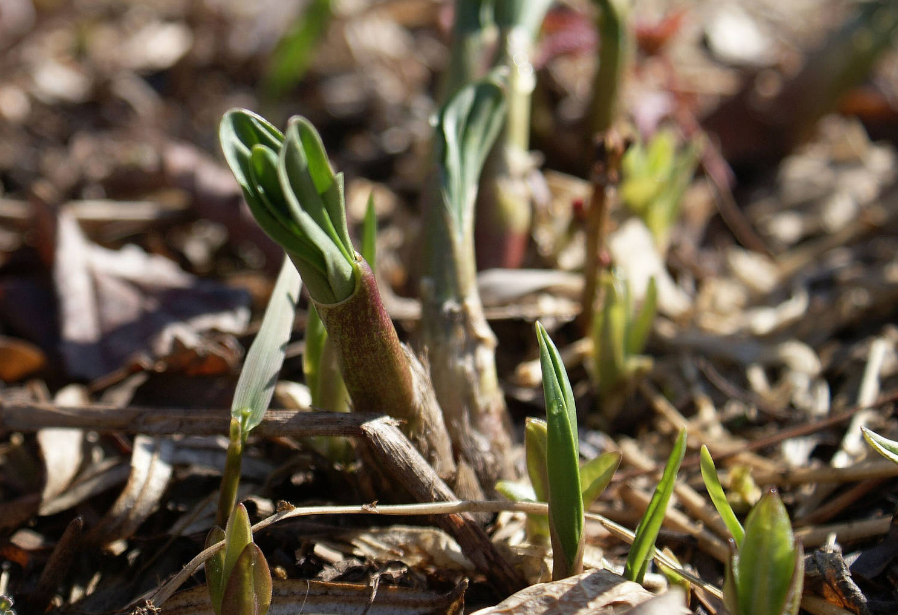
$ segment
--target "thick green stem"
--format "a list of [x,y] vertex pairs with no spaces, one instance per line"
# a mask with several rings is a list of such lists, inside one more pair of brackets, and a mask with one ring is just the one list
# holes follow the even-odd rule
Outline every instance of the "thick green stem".
[[238,489],[240,480],[244,442],[241,431],[240,422],[237,418],[232,418],[230,425],[230,439],[227,451],[226,461],[220,488],[218,508],[216,516],[216,525],[223,527],[227,524],[228,519],[236,504]]
[[388,414],[404,421],[402,429],[442,478],[454,478],[455,466],[443,418],[424,369],[411,351],[400,342],[391,320],[382,303],[374,275],[364,260],[357,255],[355,291],[345,300],[334,304],[314,303],[333,343],[346,387],[356,411]]
[[508,110],[505,124],[484,168],[478,200],[476,229],[477,261],[479,269],[500,268],[519,268],[524,262],[532,217],[531,204],[532,198],[527,176],[533,171],[533,163],[528,151],[529,144],[531,96],[535,86],[535,75],[530,59],[532,40],[528,29],[522,26],[502,30],[503,52],[501,63],[509,68],[506,96]]
[[598,24],[601,40],[599,52],[599,67],[593,83],[592,96],[590,107],[590,126],[593,134],[604,132],[610,128],[617,110],[621,86],[625,71],[630,43],[627,30],[626,18],[628,0],[599,0],[599,4],[601,11]]
[[457,0],[455,4],[455,18],[449,65],[443,75],[439,90],[438,100],[443,103],[462,85],[480,77],[486,72],[485,53],[494,39],[495,31],[492,21],[493,0]]

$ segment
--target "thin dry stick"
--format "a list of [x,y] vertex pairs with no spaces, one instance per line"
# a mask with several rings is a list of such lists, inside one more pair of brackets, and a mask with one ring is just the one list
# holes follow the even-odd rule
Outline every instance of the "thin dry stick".
[[[872,408],[877,408],[898,401],[898,389],[883,394],[872,404],[865,406],[855,406],[838,414],[819,420],[794,426],[794,427],[780,429],[776,434],[747,443],[738,450],[715,454],[715,461],[719,463],[725,459],[772,446],[793,438],[809,435],[848,421],[859,412]],[[644,470],[630,470],[632,471],[618,473],[614,478],[614,483],[650,473]],[[697,468],[700,464],[700,459],[697,454],[684,459],[680,469]]]
[[800,539],[804,547],[813,547],[825,544],[832,533],[836,536],[836,540],[841,543],[850,542],[884,535],[888,533],[891,522],[889,516],[859,521],[844,522],[812,527],[802,528],[795,531],[795,536]]
[[593,191],[589,208],[586,229],[585,281],[581,302],[582,309],[578,319],[581,332],[588,336],[592,321],[599,279],[606,266],[603,259],[610,208],[615,198],[615,188],[619,181],[621,159],[626,147],[623,139],[617,131],[610,129],[601,137],[596,149],[597,157],[592,176]]
[[761,485],[793,486],[814,483],[828,483],[832,484],[872,479],[889,478],[898,476],[898,465],[888,460],[877,460],[869,462],[865,462],[842,468],[827,467],[813,468],[800,468],[775,472],[759,472],[754,474],[754,481]]
[[[285,503],[280,504],[281,510],[257,523],[251,528],[254,533],[287,519],[315,515],[353,515],[362,514],[392,516],[433,515],[456,515],[513,511],[539,515],[548,515],[547,503],[494,501],[455,501],[429,504],[414,504],[378,506],[374,504],[309,507],[293,507]],[[211,556],[224,547],[224,540],[211,546],[198,554],[174,577],[157,590],[148,601],[158,608]],[[676,571],[695,584],[718,598],[723,598],[720,589],[691,574],[659,551],[655,550],[654,557],[656,561]],[[633,543],[634,533],[600,515],[586,513],[586,519],[598,523],[610,533],[624,542]]]
[[[398,429],[395,420],[388,417],[350,413],[313,413],[290,411],[269,411],[253,433],[265,436],[349,436],[363,439],[384,469],[415,498],[422,502],[457,501],[457,497]],[[225,434],[230,412],[215,413],[178,410],[157,411],[137,408],[58,408],[44,404],[24,405],[0,407],[0,428],[28,431],[51,426],[81,427],[101,431],[123,431],[128,433],[177,434]],[[525,586],[524,580],[499,553],[479,524],[468,514],[455,514],[437,518],[443,529],[452,535],[472,562],[502,591],[510,594]]]

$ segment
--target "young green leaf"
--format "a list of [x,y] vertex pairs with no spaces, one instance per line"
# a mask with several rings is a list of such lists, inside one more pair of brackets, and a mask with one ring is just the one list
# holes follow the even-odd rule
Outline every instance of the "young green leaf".
[[641,309],[630,324],[627,333],[627,353],[630,355],[638,355],[644,350],[646,343],[651,332],[652,325],[655,318],[657,305],[657,284],[653,275],[649,280],[646,290]]
[[[221,615],[221,605],[225,582],[224,574],[225,554],[225,549],[220,549],[205,562],[206,584],[209,592],[214,613],[217,615]],[[208,548],[217,543],[225,539],[225,531],[218,526],[214,526],[210,531],[205,542],[205,548]]]
[[736,591],[735,601],[730,594],[727,603],[735,605],[734,615],[795,615],[799,606],[803,576],[803,554],[799,543],[795,540],[787,512],[775,490],[770,488],[747,516],[743,546],[731,560],[732,583],[730,591]]
[[361,253],[363,258],[367,261],[372,271],[376,271],[376,244],[377,222],[373,191],[369,196],[367,203],[363,226]]
[[248,544],[252,543],[252,533],[248,513],[242,503],[237,505],[228,520],[225,532],[225,542],[226,540],[224,563],[222,569],[222,577],[225,581],[229,578],[238,558]]
[[327,31],[327,26],[332,16],[331,0],[312,0],[304,5],[305,9],[290,29],[277,44],[266,72],[265,80],[265,89],[277,98],[299,82],[305,74],[314,56],[319,41]]
[[537,321],[536,329],[540,350],[540,361],[542,370],[544,395],[547,411],[547,465],[550,527],[554,557],[553,578],[557,580],[579,573],[582,569],[584,512],[580,484],[577,420],[573,394],[567,374],[558,351],[541,324]]
[[535,40],[539,33],[540,27],[553,0],[496,0],[495,9],[495,21],[497,26],[504,31],[516,28],[522,28],[531,40]]
[[611,481],[621,461],[621,454],[617,452],[606,452],[591,460],[580,468],[581,489],[584,508],[590,506],[601,494]]
[[547,441],[548,435],[547,423],[539,419],[528,417],[525,422],[525,434],[524,439],[526,464],[529,478],[535,494],[538,501],[548,502],[547,452]]
[[272,581],[269,566],[257,544],[249,543],[243,550],[238,557],[225,585],[221,606],[221,615],[265,615],[269,609],[272,597]]
[[530,502],[545,501],[538,499],[532,486],[521,482],[506,480],[501,480],[496,483],[496,491],[511,501],[516,502]]
[[291,335],[295,309],[301,287],[301,279],[290,258],[285,258],[263,318],[259,331],[248,352],[238,380],[231,408],[232,417],[242,421],[242,436],[244,441],[251,430],[260,423],[271,401],[279,372],[283,364],[286,346]]
[[865,427],[861,427],[865,439],[871,447],[884,457],[897,464],[898,464],[898,442],[888,439]]
[[441,110],[436,131],[436,149],[440,172],[440,189],[446,213],[452,221],[449,228],[459,242],[472,230],[474,209],[479,177],[486,158],[504,122],[505,99],[502,87],[498,80],[492,78],[468,84],[457,91]]
[[732,535],[737,547],[741,548],[744,538],[744,530],[728,501],[720,482],[713,460],[707,447],[703,445],[701,449],[700,458],[701,473],[706,487],[713,503],[719,514]]
[[687,438],[686,431],[682,430],[679,435],[669,457],[660,481],[655,491],[647,509],[636,530],[634,540],[629,553],[623,576],[629,580],[641,583],[647,570],[648,564],[654,551],[654,545],[666,514],[668,503],[674,489],[679,468],[685,455]]
[[242,188],[248,205],[263,230],[284,248],[294,262],[311,294],[318,302],[333,303],[343,300],[353,292],[356,283],[355,256],[346,225],[343,177],[333,173],[319,135],[307,120],[298,116],[291,119],[286,137],[259,116],[244,110],[231,110],[223,117],[219,134],[227,162]]

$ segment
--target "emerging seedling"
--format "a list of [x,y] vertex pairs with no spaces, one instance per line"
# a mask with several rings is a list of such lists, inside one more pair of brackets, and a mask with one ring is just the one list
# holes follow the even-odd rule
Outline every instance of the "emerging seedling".
[[672,131],[663,129],[655,133],[647,144],[637,143],[628,148],[622,159],[622,179],[620,194],[624,204],[643,220],[654,236],[656,244],[662,254],[667,250],[671,230],[679,215],[682,198],[691,181],[701,155],[702,146],[698,140],[678,149],[676,136]]
[[682,430],[677,438],[666,465],[661,479],[645,512],[635,532],[635,537],[628,555],[624,573],[624,578],[641,584],[654,553],[656,540],[665,517],[669,501],[674,489],[679,468],[685,455],[687,437],[686,431]]
[[796,615],[799,611],[804,576],[802,547],[799,541],[794,537],[787,512],[775,489],[770,488],[750,512],[746,521],[745,534],[741,548],[731,556],[727,569],[724,587],[724,600],[732,615]]
[[887,459],[898,464],[898,442],[888,439],[865,427],[861,427],[865,439],[874,450]]
[[206,548],[224,540],[226,545],[206,561],[206,581],[212,603],[213,610],[216,615],[265,615],[270,607],[272,595],[272,582],[269,567],[260,549],[253,541],[248,515],[244,505],[238,504],[230,518],[224,531],[216,525],[207,536]]
[[437,166],[433,196],[426,213],[428,240],[425,248],[427,272],[421,283],[422,307],[422,327],[430,361],[433,383],[454,447],[474,470],[481,486],[490,489],[497,479],[511,475],[510,461],[506,453],[511,442],[509,421],[495,366],[495,338],[484,316],[477,285],[474,246],[474,211],[481,169],[503,122],[505,106],[502,84],[491,78],[462,86],[440,110],[436,129],[435,150]]
[[657,292],[655,281],[651,278],[640,310],[636,311],[628,282],[610,273],[603,282],[604,301],[601,309],[594,314],[592,326],[593,353],[590,374],[597,388],[603,404],[603,412],[607,418],[612,419],[629,391],[635,378],[651,368],[651,359],[641,354],[648,339],[656,312]]
[[373,272],[363,258],[355,253],[347,231],[343,175],[332,172],[320,135],[304,117],[292,117],[285,135],[259,116],[243,109],[226,112],[221,124],[220,137],[227,162],[243,190],[248,205],[263,230],[284,248],[304,280],[313,304],[331,340],[354,410],[392,415],[403,420],[404,432],[442,478],[453,481],[455,466],[443,418],[424,369],[413,353],[401,344],[379,294]]
[[703,445],[700,454],[700,466],[704,483],[715,507],[731,534],[737,549],[742,547],[745,532],[743,527],[737,518],[727,498],[719,479],[713,460],[707,447]]
[[227,516],[235,505],[242,461],[242,452],[249,434],[262,420],[272,398],[278,374],[283,364],[286,345],[291,335],[295,309],[301,287],[300,277],[290,260],[285,258],[258,332],[249,350],[237,383],[231,409],[230,439],[220,493],[217,523],[223,526],[227,521]]
[[[496,487],[498,492],[512,501],[548,502],[547,451],[547,423],[539,419],[527,417],[525,427],[525,457],[530,484],[512,481],[499,481]],[[580,466],[580,488],[584,509],[588,508],[601,494],[609,484],[620,463],[621,455],[617,452],[606,452]],[[543,515],[527,515],[526,529],[529,541],[536,543],[544,543],[550,540],[548,517]]]
[[540,359],[547,416],[546,457],[546,479],[549,508],[549,525],[553,554],[553,581],[582,573],[584,509],[580,480],[577,419],[572,389],[565,369],[556,347],[541,324],[537,322],[535,326],[540,350]]
[[478,201],[476,229],[477,259],[479,268],[518,268],[523,263],[529,238],[532,215],[532,186],[536,165],[529,151],[531,106],[531,99],[536,83],[536,72],[531,62],[536,40],[547,10],[551,4],[551,0],[495,0],[495,22],[499,31],[499,52],[495,65],[503,67],[507,75],[506,95],[508,112],[502,131],[494,146],[484,169]]
[[799,608],[804,574],[803,567],[803,552],[800,542],[794,537],[788,515],[782,502],[774,489],[768,489],[748,515],[744,529],[736,517],[726,498],[708,449],[703,445],[701,452],[701,468],[703,479],[715,506],[733,537],[734,549],[727,566],[724,593],[725,602],[733,615],[795,615]]

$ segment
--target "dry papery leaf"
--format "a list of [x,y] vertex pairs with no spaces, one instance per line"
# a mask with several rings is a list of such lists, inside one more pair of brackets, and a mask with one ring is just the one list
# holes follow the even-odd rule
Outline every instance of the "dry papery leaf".
[[652,598],[652,594],[636,583],[631,582],[618,575],[606,570],[595,570],[557,581],[533,585],[516,593],[494,607],[477,611],[475,615],[622,615],[629,612],[635,606],[643,603]]
[[71,212],[64,209],[59,214],[54,277],[59,297],[63,355],[69,372],[74,376],[96,378],[119,368],[136,354],[148,352],[153,356],[168,356],[180,345],[191,347],[202,343],[203,332],[216,331],[238,334],[244,330],[249,319],[248,298],[243,292],[226,288],[210,281],[197,279],[178,268],[176,264],[160,256],[148,255],[136,246],[130,245],[118,251],[112,251],[88,242]]
[[172,472],[172,460],[175,449],[174,443],[169,439],[139,435],[135,437],[131,465],[131,473],[126,486],[110,510],[85,538],[89,542],[105,544],[132,536],[139,526],[158,506],[160,499],[168,485]]
[[[292,580],[273,580],[273,595],[268,615],[357,615],[364,612],[368,615],[459,615],[463,612],[466,581],[461,583],[449,593],[445,594],[393,586],[387,587],[340,583],[330,583],[291,579]],[[165,615],[213,615],[209,594],[204,585],[177,593],[164,603]]]

